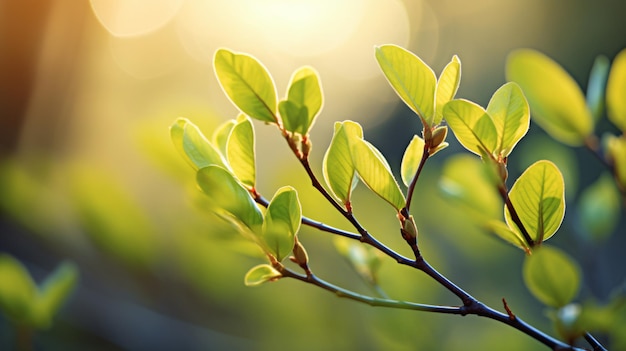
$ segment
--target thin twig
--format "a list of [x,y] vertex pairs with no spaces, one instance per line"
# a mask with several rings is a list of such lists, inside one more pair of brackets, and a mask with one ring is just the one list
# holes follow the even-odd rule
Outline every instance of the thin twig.
[[505,205],[509,211],[512,220],[516,224],[524,238],[524,239],[531,249],[537,244],[531,237],[521,220],[516,210],[511,201],[509,196],[505,185],[498,186],[498,190],[505,203]]
[[412,199],[415,187],[416,187],[417,181],[426,162],[429,156],[429,149],[430,149],[429,145],[425,144],[424,147],[423,154],[415,174],[408,188],[406,204],[405,208],[406,214],[405,216],[408,217],[410,206]]
[[598,342],[589,332],[585,332],[584,337],[587,342],[592,346],[594,351],[608,351],[605,347]]

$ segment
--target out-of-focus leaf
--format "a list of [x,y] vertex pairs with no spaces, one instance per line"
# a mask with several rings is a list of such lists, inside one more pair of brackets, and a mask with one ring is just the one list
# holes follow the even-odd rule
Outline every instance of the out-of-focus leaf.
[[626,189],[626,136],[616,137],[611,135],[607,137],[606,143],[607,153],[613,163],[615,170],[615,174],[617,181],[621,184],[622,189]]
[[316,117],[322,108],[323,100],[322,90],[318,73],[312,67],[302,67],[294,72],[290,80],[287,97],[287,104],[281,103],[280,111],[284,126],[286,130],[306,135],[312,126]]
[[[550,238],[557,231],[561,224],[565,213],[564,181],[559,169],[550,161],[541,160],[531,165],[515,182],[509,193],[509,197],[520,218],[522,223],[534,241],[540,243]],[[521,234],[519,229],[512,219],[508,209],[505,205],[505,220],[511,229]]]
[[484,109],[478,105],[468,100],[459,99],[450,101],[444,106],[443,115],[448,124],[453,131],[458,141],[468,150],[480,156],[481,156],[481,148],[490,153],[493,153],[496,147],[497,137],[497,131],[492,119]]
[[433,123],[435,125],[439,124],[443,117],[443,106],[449,101],[453,99],[459,87],[461,75],[461,63],[457,55],[454,55],[450,63],[448,63],[442,72],[437,82],[435,100],[436,98],[435,107],[435,117]]
[[267,70],[258,60],[251,56],[246,54],[232,52],[226,49],[220,49],[215,53],[214,60],[214,69],[220,85],[229,98],[242,112],[251,117],[265,122],[278,123],[276,111],[277,107],[277,94],[274,82]]
[[604,175],[581,193],[578,205],[579,218],[584,234],[595,240],[600,240],[605,238],[612,233],[618,223],[620,212],[620,196],[618,191],[611,176]]
[[606,92],[606,99],[608,116],[612,123],[616,125],[623,133],[626,133],[626,53],[626,49],[623,49],[616,57],[613,62],[611,70],[609,75]]
[[266,247],[273,256],[280,262],[291,253],[294,247],[295,241],[295,236],[300,228],[302,212],[300,203],[295,189],[289,186],[279,188],[270,202],[265,215],[265,221],[263,225],[263,241]]
[[478,159],[467,154],[459,154],[448,158],[443,168],[439,184],[441,190],[446,197],[461,205],[473,220],[478,224],[482,226],[485,221],[496,219],[500,218],[502,209],[502,201],[494,186],[487,180],[482,162]]
[[336,122],[334,126],[335,130],[333,138],[323,160],[323,174],[326,182],[330,188],[332,193],[344,204],[349,203],[351,191],[354,187],[356,179],[355,176],[355,167],[352,161],[350,146],[350,139],[359,138],[363,138],[362,128],[358,123],[351,121],[345,121],[343,122]]
[[362,245],[361,243],[341,237],[335,237],[333,242],[338,252],[345,258],[364,281],[371,285],[377,285],[378,277],[378,271],[382,262],[380,254],[380,251],[376,250],[369,246]]
[[362,139],[356,139],[351,145],[351,153],[355,167],[360,179],[375,193],[394,207],[398,212],[405,206],[406,201],[398,185],[384,156],[372,145],[368,142]]
[[401,176],[404,184],[408,187],[414,177],[420,162],[423,156],[425,143],[423,139],[416,135],[414,136],[405,150],[401,164]]
[[610,66],[609,60],[604,56],[598,56],[595,60],[590,73],[589,81],[587,86],[586,101],[594,119],[597,122],[601,117],[604,110],[605,92]]
[[584,141],[593,131],[593,123],[591,113],[586,105],[585,99],[580,88],[570,75],[559,65],[551,59],[539,52],[527,49],[513,51],[508,57],[506,71],[507,79],[519,84],[527,98],[535,121],[554,138],[564,143],[575,146],[581,145]]
[[203,191],[209,198],[211,203],[222,217],[228,220],[236,219],[233,223],[235,224],[240,223],[249,229],[248,233],[260,235],[263,222],[263,216],[250,194],[233,176],[230,172],[218,166],[208,166],[199,170],[197,174],[197,180],[198,184]]
[[245,286],[257,286],[263,283],[277,279],[281,277],[281,273],[268,264],[262,264],[256,266],[249,270],[245,276],[244,280]]
[[507,224],[501,221],[497,220],[491,220],[485,224],[486,230],[490,233],[495,235],[501,239],[523,250],[527,253],[530,253],[530,249],[527,244],[523,237],[518,232],[511,230]]
[[537,299],[549,306],[558,308],[567,305],[576,296],[579,289],[580,281],[580,270],[575,262],[565,253],[558,249],[545,245],[534,249],[532,255],[526,257],[523,268],[523,274],[525,285]]
[[376,58],[379,65],[385,76],[392,87],[400,97],[422,120],[425,126],[433,127],[435,118],[434,114],[435,92],[437,83],[435,75],[431,68],[418,57],[405,49],[395,45],[384,45],[376,48]]
[[246,186],[251,188],[255,187],[256,172],[255,155],[255,137],[254,128],[251,120],[247,117],[242,115],[238,118],[236,123],[233,127],[228,138],[227,145],[227,154],[228,163],[239,181]]
[[528,132],[530,121],[530,113],[527,101],[521,89],[517,84],[510,82],[499,88],[493,95],[486,110],[492,119],[497,131],[497,141],[495,153],[503,157],[508,156],[519,141]]
[[41,286],[37,299],[34,305],[34,313],[36,317],[36,322],[38,327],[45,328],[50,326],[52,319],[74,289],[78,279],[78,270],[74,264],[68,262],[64,262],[55,269],[46,279]]
[[13,257],[7,254],[0,254],[0,292],[0,308],[4,314],[12,320],[18,323],[32,323],[32,307],[36,294],[36,287],[29,273],[21,263]]

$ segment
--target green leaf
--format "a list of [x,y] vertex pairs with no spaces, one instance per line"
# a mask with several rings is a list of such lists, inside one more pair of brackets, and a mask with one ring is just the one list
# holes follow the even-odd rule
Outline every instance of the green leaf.
[[440,123],[443,117],[443,108],[445,104],[453,99],[459,87],[461,75],[461,64],[457,55],[454,55],[450,63],[448,63],[442,72],[437,82],[436,92],[435,117],[433,124],[436,125]]
[[270,202],[265,215],[265,221],[263,227],[263,241],[270,253],[280,262],[291,253],[295,244],[295,237],[300,227],[302,214],[301,210],[301,206],[295,189],[289,186],[286,186],[279,189],[275,194]]
[[372,145],[368,142],[362,139],[356,139],[351,144],[352,163],[353,162],[360,178],[369,188],[399,211],[405,206],[406,201],[398,185],[384,156]]
[[226,49],[220,49],[215,53],[214,60],[214,69],[219,82],[222,88],[232,102],[244,113],[251,117],[265,122],[278,123],[276,114],[277,104],[277,94],[274,82],[267,70],[259,61],[250,55],[239,53],[235,53]]
[[351,121],[345,121],[343,122],[336,122],[334,126],[335,132],[332,140],[323,160],[323,174],[326,182],[334,196],[340,200],[344,205],[349,203],[351,192],[356,182],[355,173],[355,167],[352,161],[350,146],[350,139],[363,137],[362,128],[358,123]]
[[590,186],[582,192],[578,203],[579,217],[584,233],[592,239],[597,240],[604,239],[611,234],[618,224],[620,212],[620,196],[618,191],[611,176],[605,174]]
[[515,246],[523,250],[527,253],[530,253],[531,251],[523,237],[517,232],[510,229],[507,224],[501,221],[497,220],[491,220],[486,223],[485,226],[488,232],[495,235],[506,242]]
[[322,107],[323,99],[319,76],[317,72],[311,67],[302,67],[294,72],[290,80],[288,92],[287,96],[287,100],[280,103],[279,108],[285,129],[289,131],[306,135],[309,131],[313,124]]
[[507,157],[519,141],[528,132],[530,121],[530,113],[527,101],[521,89],[517,84],[510,82],[499,88],[493,95],[487,107],[487,113],[491,116],[497,131],[497,143],[495,153],[503,157]]
[[541,53],[530,49],[523,49],[515,51],[509,55],[506,68],[507,80],[518,83],[528,99],[534,120],[549,134],[554,138],[564,143],[574,146],[581,145],[584,141],[593,131],[593,123],[591,113],[586,105],[585,99],[580,88],[574,80],[560,65]]
[[425,143],[423,139],[416,135],[414,136],[409,144],[406,149],[401,163],[401,176],[404,184],[408,187],[412,181],[416,173],[424,153],[424,147]]
[[209,198],[212,204],[221,216],[235,224],[243,224],[245,229],[249,229],[249,232],[259,235],[263,224],[263,216],[250,194],[233,176],[230,172],[218,166],[209,166],[200,169],[197,174],[197,180],[198,184],[203,191]]
[[213,133],[211,140],[212,144],[216,146],[219,150],[222,155],[227,156],[227,145],[228,139],[232,129],[236,125],[237,121],[244,114],[240,114],[237,118],[237,120],[233,119],[228,120],[223,123],[216,128]]
[[36,287],[31,277],[23,265],[18,260],[7,254],[0,254],[0,289],[0,308],[4,314],[14,321],[20,323],[32,323],[31,309],[36,295]]
[[244,185],[250,188],[255,188],[255,174],[255,135],[252,121],[247,117],[242,115],[238,118],[236,123],[233,127],[227,141],[227,156],[228,162],[238,180]]
[[609,75],[606,92],[606,98],[608,118],[624,133],[626,133],[626,53],[626,49],[623,49],[616,57],[613,62],[611,70]]
[[619,183],[622,189],[626,189],[626,135],[622,135],[621,137],[616,137],[612,135],[607,136],[606,145],[607,153],[614,165],[615,173],[615,178]]
[[78,279],[78,270],[74,264],[68,262],[64,262],[57,267],[54,272],[49,275],[41,286],[39,294],[34,307],[36,317],[38,326],[44,328],[49,327],[52,319],[69,296],[74,289]]
[[535,249],[532,255],[526,257],[523,268],[523,275],[525,284],[532,294],[540,301],[549,306],[558,308],[567,305],[576,296],[579,289],[580,281],[580,270],[574,261],[565,253],[558,249],[544,245]]
[[217,165],[227,168],[226,163],[222,156],[216,147],[207,140],[197,127],[191,122],[184,118],[179,118],[170,128],[170,132],[172,140],[176,148],[183,154],[185,158],[192,166],[195,170],[211,165]]
[[385,76],[392,87],[400,97],[421,119],[424,126],[433,127],[435,124],[434,106],[435,102],[435,93],[437,82],[433,70],[418,57],[405,49],[395,45],[384,45],[376,48],[376,58],[379,65]]
[[597,56],[591,70],[587,88],[586,99],[587,105],[591,112],[595,122],[597,122],[601,117],[604,110],[605,92],[610,66],[609,60],[604,56]]
[[[550,238],[559,228],[563,220],[565,209],[564,182],[561,173],[553,162],[542,160],[531,165],[516,181],[509,193],[509,197],[518,214],[521,221],[533,240],[538,244]],[[510,228],[519,233],[519,229],[513,221],[507,207],[505,205],[505,219]]]
[[502,211],[502,201],[494,186],[486,178],[483,162],[476,158],[468,154],[458,154],[447,159],[442,171],[442,175],[438,184],[444,195],[448,198],[463,206],[464,211],[477,224],[482,226],[485,221],[500,218]]
[[344,257],[363,280],[369,284],[376,286],[378,279],[378,272],[382,263],[380,251],[373,249],[373,247],[364,245],[358,242],[341,237],[335,237],[333,242],[340,255]]
[[262,264],[254,267],[247,272],[244,279],[245,286],[257,286],[263,283],[274,280],[279,278],[283,275],[271,266],[267,264]]
[[448,124],[453,131],[458,141],[468,150],[480,156],[481,156],[481,148],[492,154],[496,148],[497,136],[497,130],[489,114],[480,106],[468,100],[460,99],[450,101],[444,106],[443,115]]

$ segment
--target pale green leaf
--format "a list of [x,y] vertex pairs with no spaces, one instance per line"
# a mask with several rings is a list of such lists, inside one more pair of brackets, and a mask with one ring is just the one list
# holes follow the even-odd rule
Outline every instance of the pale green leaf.
[[610,68],[610,61],[604,56],[597,56],[591,70],[587,87],[586,102],[591,112],[595,122],[597,122],[602,116],[605,104],[605,96],[606,86]]
[[260,234],[263,221],[263,215],[248,191],[234,178],[232,174],[223,168],[214,165],[206,167],[200,169],[197,174],[197,181],[199,186],[208,197],[215,210],[225,219],[234,219],[233,224],[242,224],[242,228],[248,228],[250,233]]
[[265,216],[265,221],[263,227],[263,241],[268,251],[280,262],[291,253],[295,244],[295,236],[300,228],[302,212],[300,203],[295,189],[289,186],[286,186],[279,189],[272,198],[267,209]]
[[490,233],[495,235],[506,242],[515,246],[523,250],[528,253],[531,251],[527,244],[523,237],[517,232],[510,229],[507,224],[501,221],[497,220],[490,220],[485,225],[485,229]]
[[57,267],[54,272],[49,275],[41,286],[38,296],[34,305],[37,326],[43,328],[49,327],[52,319],[63,304],[68,298],[74,289],[78,279],[78,268],[73,264],[68,262],[64,262]]
[[412,139],[406,149],[401,163],[401,176],[404,184],[408,187],[412,181],[416,173],[424,153],[424,145],[425,143],[423,139],[416,135]]
[[497,136],[497,131],[492,119],[486,111],[478,105],[468,100],[460,99],[450,101],[444,106],[443,115],[449,126],[452,130],[458,141],[468,150],[480,156],[481,154],[480,148],[492,154],[496,148]]
[[513,82],[509,82],[498,89],[493,95],[487,107],[487,112],[492,118],[498,134],[496,149],[496,154],[504,157],[508,156],[519,141],[528,132],[530,121],[530,113],[528,103],[520,87]]
[[277,94],[274,82],[267,70],[259,61],[250,55],[239,53],[235,53],[226,49],[220,49],[215,53],[214,60],[214,69],[220,85],[231,101],[244,113],[251,117],[265,122],[278,123],[276,112],[277,106]]
[[615,125],[624,133],[626,133],[626,49],[623,49],[616,57],[613,62],[609,76],[607,85],[606,94],[607,112],[610,120]]
[[443,108],[445,104],[453,99],[459,87],[461,75],[461,63],[457,55],[454,55],[450,63],[448,63],[442,72],[437,82],[436,92],[435,99],[436,97],[435,110],[435,118],[432,124],[436,125],[440,123],[443,117]]
[[608,175],[604,175],[582,192],[579,199],[578,206],[579,218],[584,234],[595,240],[599,240],[604,239],[613,232],[618,223],[620,214],[620,197],[619,192],[614,183],[613,177]]
[[256,176],[255,169],[255,135],[252,122],[247,116],[240,116],[232,129],[227,141],[227,156],[228,162],[238,180],[244,185],[250,188],[254,188]]
[[31,309],[36,295],[36,287],[29,273],[21,263],[13,257],[7,254],[0,253],[0,285],[0,308],[4,315],[17,322],[32,323]]
[[622,135],[621,137],[617,137],[612,135],[607,136],[606,145],[607,153],[614,165],[615,172],[615,176],[617,180],[623,189],[626,189],[626,135]]
[[384,45],[376,48],[376,58],[380,67],[388,81],[399,96],[422,120],[425,126],[433,127],[435,118],[434,111],[436,85],[437,85],[436,77],[432,69],[417,56],[403,48],[395,45]]
[[[518,214],[521,221],[531,237],[538,244],[550,238],[557,231],[561,224],[564,216],[565,210],[564,182],[561,173],[553,162],[542,160],[533,164],[517,179],[509,193],[509,197]],[[513,221],[507,207],[505,205],[505,219],[510,228],[519,233],[519,229]]]
[[246,286],[257,286],[263,283],[274,280],[279,278],[283,275],[271,266],[267,264],[262,264],[254,267],[247,272],[244,278],[244,282]]
[[323,162],[323,172],[324,178],[334,196],[340,200],[343,204],[349,203],[351,191],[355,184],[355,167],[353,163],[350,148],[350,139],[363,137],[362,128],[358,123],[349,121],[343,122],[336,122],[334,135],[329,147],[325,154]]
[[464,210],[475,223],[481,225],[488,220],[500,218],[502,209],[502,201],[494,186],[487,180],[484,169],[483,162],[476,158],[468,154],[458,154],[447,159],[442,171],[442,175],[439,182],[439,186],[445,196],[463,207]]
[[[213,145],[217,147],[222,155],[227,156],[227,146],[228,138],[233,128],[238,121],[234,119],[230,119],[223,123],[218,126],[214,131],[212,135],[211,141]],[[241,114],[238,117],[238,119],[245,115]]]
[[289,131],[306,135],[312,126],[316,117],[319,113],[322,107],[322,90],[318,73],[312,67],[302,67],[294,72],[290,80],[287,97],[286,101],[281,102],[279,108],[285,129]]
[[575,262],[565,253],[558,249],[544,245],[535,249],[531,255],[526,257],[523,268],[523,274],[525,285],[537,299],[549,306],[559,308],[565,306],[574,299],[578,292],[580,284],[580,270]]
[[352,161],[358,174],[360,179],[374,192],[384,200],[391,204],[398,211],[405,206],[406,201],[394,177],[386,160],[380,152],[372,145],[368,142],[362,139],[356,139],[351,144],[351,149]]
[[546,132],[559,141],[574,146],[581,145],[584,141],[593,131],[593,122],[592,117],[582,92],[580,88],[571,76],[558,64],[548,57],[541,53],[530,49],[523,49],[515,51],[509,55],[506,69],[507,79],[517,83],[523,90],[528,100],[534,119]]
[[195,170],[210,165],[218,165],[223,167],[227,167],[224,159],[216,147],[206,139],[196,125],[184,118],[179,118],[170,128],[170,132],[172,140],[177,150],[182,153],[185,158],[192,166]]
[[341,256],[345,258],[349,262],[352,267],[364,281],[371,285],[377,285],[377,280],[378,272],[382,263],[380,251],[373,249],[373,247],[364,245],[349,239],[337,236],[333,240],[335,247]]

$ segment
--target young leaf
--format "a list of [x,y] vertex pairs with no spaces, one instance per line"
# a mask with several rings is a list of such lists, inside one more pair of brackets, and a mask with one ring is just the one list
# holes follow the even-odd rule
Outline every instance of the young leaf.
[[312,67],[303,67],[294,72],[291,78],[288,91],[287,100],[280,103],[279,108],[285,129],[289,131],[307,135],[313,124],[315,119],[322,107],[322,91],[318,74]]
[[501,239],[523,250],[527,253],[530,253],[531,251],[523,237],[517,232],[510,229],[507,224],[501,221],[497,220],[491,220],[486,223],[485,227],[487,231],[497,236]]
[[227,167],[225,161],[218,150],[210,143],[193,123],[184,118],[178,118],[170,128],[170,132],[172,140],[175,146],[192,166],[195,170],[211,165],[218,165],[223,167]]
[[601,117],[604,110],[605,92],[610,66],[609,60],[604,56],[597,56],[591,70],[587,88],[586,99],[587,105],[591,112],[595,122],[597,122]]
[[228,162],[237,178],[241,183],[250,188],[255,188],[255,136],[252,121],[247,117],[242,115],[238,119],[231,131],[227,141],[227,156]]
[[453,99],[459,87],[461,75],[461,64],[458,56],[454,55],[450,63],[448,63],[442,72],[437,82],[436,92],[435,99],[436,97],[435,110],[435,118],[432,124],[436,125],[440,123],[443,117],[443,108],[445,104]]
[[581,90],[572,77],[558,64],[546,56],[536,51],[528,49],[523,49],[512,52],[508,57],[506,71],[507,79],[520,85],[528,100],[532,111],[534,120],[549,134],[554,138],[564,143],[575,146],[581,145],[584,141],[593,131],[593,121]]
[[380,251],[376,250],[369,246],[365,246],[351,240],[341,237],[335,237],[333,242],[337,250],[350,264],[353,268],[364,281],[371,285],[377,285],[379,269],[382,263]]
[[[565,210],[564,181],[559,169],[550,161],[541,160],[531,165],[515,182],[509,193],[509,198],[517,212],[522,223],[534,241],[538,244],[550,238],[559,228],[563,219]],[[519,233],[519,229],[513,221],[509,209],[505,205],[505,220],[511,229]]]
[[355,167],[353,163],[350,148],[350,139],[363,137],[361,126],[357,122],[345,121],[343,122],[336,122],[334,126],[335,130],[333,138],[323,160],[323,176],[331,191],[343,204],[349,203],[351,191],[354,187],[355,183]]
[[626,189],[626,136],[617,137],[609,134],[606,141],[606,145],[607,153],[614,165],[615,171],[615,178],[619,183],[622,189]]
[[244,278],[244,282],[246,286],[257,286],[263,283],[274,280],[279,278],[283,275],[271,266],[267,264],[262,264],[254,267],[247,272]]
[[605,175],[583,191],[578,202],[579,218],[585,235],[588,235],[590,239],[597,240],[603,239],[612,233],[619,221],[620,207],[620,197],[613,180],[611,176]]
[[527,256],[523,266],[523,274],[525,285],[537,299],[549,306],[559,308],[565,306],[576,296],[579,289],[580,281],[580,270],[574,261],[566,254],[560,250],[549,246],[544,245],[535,249],[531,255]]
[[295,241],[295,236],[300,227],[302,213],[300,203],[295,189],[291,187],[287,186],[279,189],[270,202],[265,215],[265,221],[263,225],[263,242],[270,253],[280,262],[291,253],[294,247]]
[[227,156],[227,146],[228,138],[231,132],[237,121],[244,114],[240,114],[237,118],[237,120],[233,119],[228,120],[217,127],[214,131],[212,135],[211,141],[213,145],[214,145],[218,148],[222,155]]
[[404,184],[408,187],[412,181],[415,174],[423,156],[425,143],[423,139],[416,135],[414,136],[409,144],[406,149],[401,163],[401,176]]
[[235,53],[226,49],[220,49],[215,53],[214,60],[214,69],[220,85],[231,101],[244,113],[251,117],[265,122],[278,123],[276,112],[277,106],[277,94],[274,82],[267,70],[260,62],[253,57],[246,54]]
[[17,260],[11,256],[4,253],[0,255],[0,289],[0,308],[5,315],[15,322],[32,323],[31,310],[36,294],[36,287],[25,267]]
[[197,180],[198,184],[203,191],[209,198],[212,204],[225,219],[236,219],[235,223],[240,223],[244,225],[253,233],[260,234],[263,221],[263,216],[261,212],[247,190],[234,178],[232,174],[223,168],[214,165],[206,167],[200,169],[197,174]]
[[376,48],[376,58],[379,65],[385,76],[392,87],[400,97],[421,119],[425,127],[431,127],[435,125],[434,106],[435,101],[436,77],[432,69],[418,57],[405,49],[395,45],[385,45]]
[[478,105],[468,100],[460,99],[450,101],[444,106],[443,115],[448,124],[453,131],[458,141],[468,150],[480,156],[481,156],[481,148],[489,153],[493,153],[496,148],[497,136],[497,131],[492,119],[486,111]]
[[487,107],[487,113],[491,116],[497,131],[498,138],[495,152],[500,156],[505,157],[509,155],[514,147],[527,132],[529,128],[530,120],[530,113],[527,101],[521,89],[517,84],[510,82],[499,88],[493,95]]
[[362,139],[356,139],[351,144],[351,153],[353,162],[360,178],[369,188],[399,211],[405,206],[406,201],[400,190],[398,185],[384,156],[372,145],[368,142]]
[[624,133],[626,133],[626,53],[626,49],[624,49],[614,59],[608,80],[606,92],[607,113],[610,120],[615,125]]
[[78,277],[78,271],[75,265],[68,262],[64,262],[56,268],[54,272],[50,274],[42,285],[40,289],[39,295],[34,306],[35,314],[38,326],[44,328],[49,327],[52,319],[59,309],[67,299],[77,283]]

